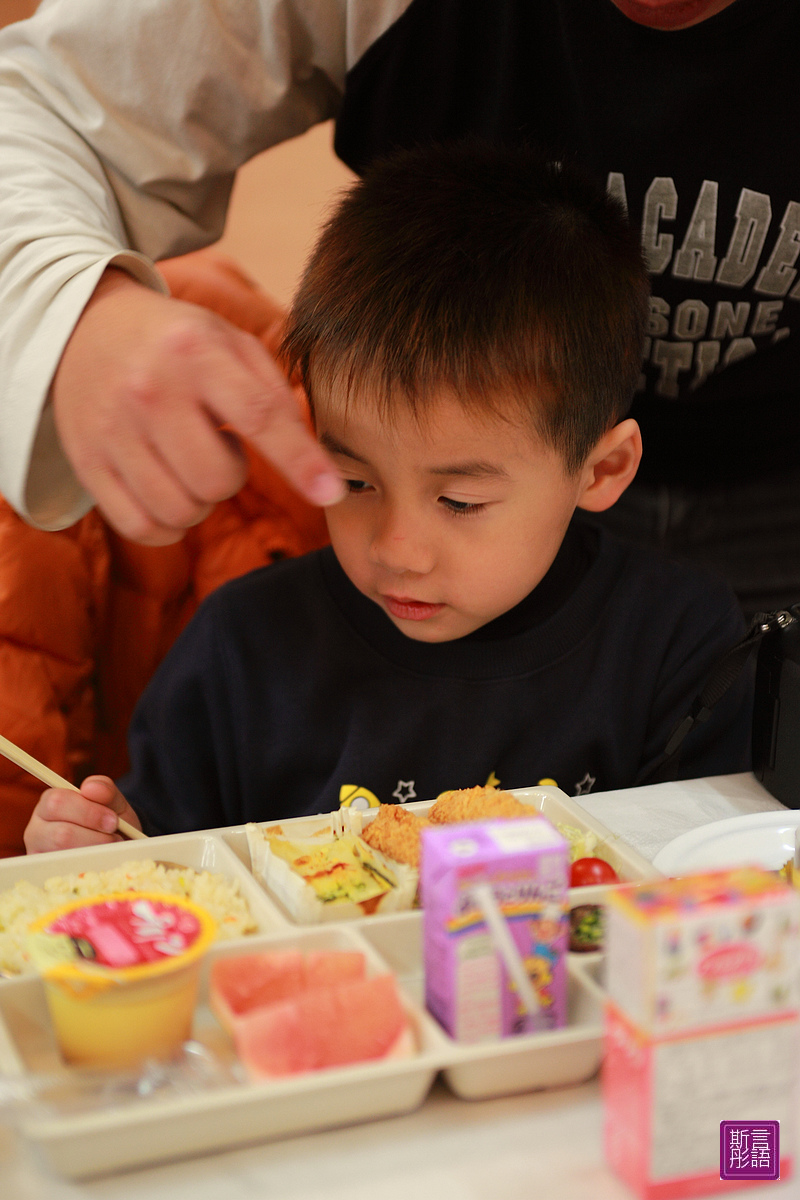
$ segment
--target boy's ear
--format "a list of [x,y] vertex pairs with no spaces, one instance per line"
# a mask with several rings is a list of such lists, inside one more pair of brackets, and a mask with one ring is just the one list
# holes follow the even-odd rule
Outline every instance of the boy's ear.
[[610,429],[597,443],[583,467],[584,488],[578,500],[578,507],[593,512],[601,512],[612,506],[634,478],[640,462],[642,453],[642,444],[639,426],[635,420],[627,418]]

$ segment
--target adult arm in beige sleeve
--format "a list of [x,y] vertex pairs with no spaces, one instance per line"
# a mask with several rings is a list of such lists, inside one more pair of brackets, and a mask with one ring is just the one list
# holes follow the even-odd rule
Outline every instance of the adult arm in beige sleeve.
[[379,4],[358,23],[347,0],[118,0],[46,0],[33,18],[0,32],[0,453],[0,490],[24,518],[43,528],[63,528],[96,503],[120,532],[140,541],[170,542],[240,484],[244,469],[235,434],[251,440],[303,495],[322,504],[338,498],[340,483],[298,416],[294,400],[275,363],[256,340],[193,306],[171,299],[154,263],[213,242],[220,236],[236,169],[254,154],[335,115],[349,62],[403,4]]

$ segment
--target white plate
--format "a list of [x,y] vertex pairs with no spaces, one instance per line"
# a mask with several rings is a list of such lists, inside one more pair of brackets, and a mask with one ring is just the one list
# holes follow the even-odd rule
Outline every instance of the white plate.
[[666,845],[654,858],[653,865],[667,876],[682,875],[709,869],[720,869],[751,865],[777,871],[794,853],[795,831],[800,823],[800,810],[755,813],[713,822],[682,834]]

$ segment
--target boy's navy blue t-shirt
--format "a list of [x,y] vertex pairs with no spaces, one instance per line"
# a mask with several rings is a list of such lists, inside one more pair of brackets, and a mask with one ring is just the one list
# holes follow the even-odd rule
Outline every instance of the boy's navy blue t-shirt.
[[[445,789],[475,786],[495,777],[504,788],[528,786],[550,777],[568,794],[632,787],[644,779],[720,655],[742,636],[744,619],[726,583],[617,541],[604,532],[574,526],[567,547],[543,582],[520,607],[468,637],[435,645],[409,639],[347,579],[330,548],[252,572],[221,587],[204,602],[159,668],[139,703],[130,732],[131,771],[119,784],[151,835],[330,811],[339,806],[342,789],[366,788],[382,803],[432,798]],[[688,734],[677,774],[686,779],[749,769],[750,679],[744,674],[704,723]],[[565,598],[553,611],[554,574]]]

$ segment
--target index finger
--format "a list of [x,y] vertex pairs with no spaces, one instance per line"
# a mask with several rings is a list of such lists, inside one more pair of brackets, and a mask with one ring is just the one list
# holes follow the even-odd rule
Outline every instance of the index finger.
[[[243,434],[298,492],[313,504],[322,507],[333,505],[344,499],[345,489],[342,479],[328,455],[320,446],[297,413],[277,405],[268,409],[262,427],[254,434]],[[292,406],[296,411],[294,399],[290,394]]]
[[229,395],[225,397],[224,412],[218,410],[218,415],[260,452],[298,492],[313,504],[323,507],[337,503],[345,496],[345,486],[330,457],[320,446],[301,417],[293,391],[277,365],[256,339],[245,335],[236,339],[236,352],[252,373],[249,387],[239,401],[231,407]]
[[[74,839],[91,834],[93,842],[105,842],[117,840],[117,816],[108,807],[85,796],[80,791],[63,788],[51,788],[43,792],[37,806],[37,812],[40,819],[60,828],[59,839],[62,846],[82,843]],[[57,836],[53,830],[52,836]]]

